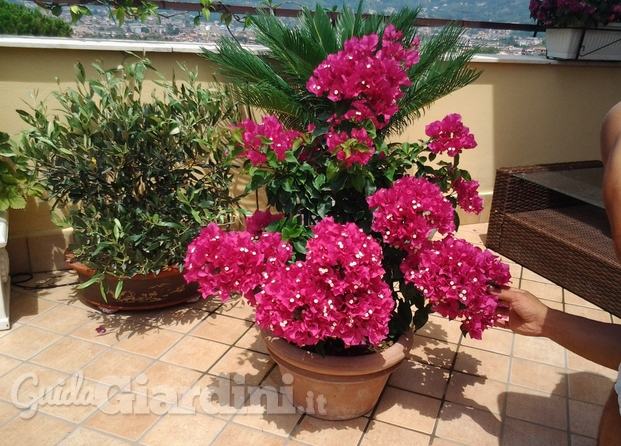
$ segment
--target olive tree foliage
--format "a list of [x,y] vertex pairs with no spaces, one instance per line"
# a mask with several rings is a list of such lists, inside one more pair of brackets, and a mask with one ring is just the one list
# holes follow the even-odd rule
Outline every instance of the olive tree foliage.
[[[164,6],[164,2],[157,0],[153,2],[140,0],[31,0],[40,7],[49,11],[55,16],[59,16],[63,12],[64,8],[68,8],[72,18],[72,22],[75,23],[85,16],[91,16],[92,13],[88,6],[102,6],[108,8],[110,17],[122,25],[126,19],[145,21],[149,16],[162,17],[168,17],[160,12],[160,6]],[[197,14],[194,19],[195,26],[199,24],[201,16],[208,20],[212,11],[223,12],[222,21],[228,25],[235,16],[227,11],[227,7],[223,3],[218,0],[200,0],[195,7]],[[165,5],[166,9],[180,9],[178,4],[176,7],[174,2],[170,2]],[[265,4],[272,4],[270,0]],[[181,13],[185,14],[187,11],[177,13]]]
[[50,17],[35,9],[33,9],[21,4],[11,3],[4,0],[0,0],[0,34],[15,35],[50,36],[70,37],[72,33],[71,25],[58,18]]

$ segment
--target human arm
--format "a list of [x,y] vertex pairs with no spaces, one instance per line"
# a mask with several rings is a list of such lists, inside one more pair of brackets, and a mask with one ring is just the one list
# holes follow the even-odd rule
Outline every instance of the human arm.
[[574,315],[549,308],[528,291],[510,288],[506,289],[494,288],[489,291],[499,297],[500,313],[509,317],[497,326],[508,328],[516,333],[528,336],[537,336],[546,337],[582,357],[606,367],[617,370],[621,361],[621,325],[601,322]]

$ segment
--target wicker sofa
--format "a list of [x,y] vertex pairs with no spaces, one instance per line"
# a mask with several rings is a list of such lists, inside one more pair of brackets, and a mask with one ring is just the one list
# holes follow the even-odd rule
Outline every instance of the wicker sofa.
[[607,215],[603,208],[521,178],[516,175],[531,172],[546,172],[601,167],[601,161],[580,162],[501,168],[497,170],[487,236],[485,243],[487,247],[501,254],[621,318],[621,265],[615,256]]

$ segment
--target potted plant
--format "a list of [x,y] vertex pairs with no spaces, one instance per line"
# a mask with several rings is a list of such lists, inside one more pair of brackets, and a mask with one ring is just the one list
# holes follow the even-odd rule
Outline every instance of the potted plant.
[[[248,191],[265,188],[270,209],[253,213],[243,231],[228,231],[210,223],[188,247],[185,279],[197,282],[203,297],[218,295],[224,300],[242,294],[256,310],[255,317],[269,351],[284,375],[294,376],[289,396],[294,405],[319,418],[346,419],[362,415],[374,406],[391,372],[399,365],[412,344],[412,328],[422,328],[431,312],[462,320],[462,329],[476,339],[497,320],[497,299],[486,292],[489,284],[505,285],[510,280],[508,267],[492,254],[453,236],[457,226],[455,207],[479,213],[483,204],[476,191],[478,184],[459,166],[460,151],[477,146],[474,138],[456,113],[425,127],[428,140],[411,143],[388,142],[384,136],[417,114],[415,90],[426,100],[451,90],[430,91],[453,83],[441,79],[441,64],[435,65],[428,51],[446,51],[445,67],[452,64],[452,74],[463,73],[463,84],[477,76],[464,67],[468,59],[460,51],[453,29],[446,30],[426,49],[421,47],[413,25],[415,13],[406,9],[386,19],[346,11],[332,26],[326,14],[318,7],[313,14],[304,9],[300,27],[289,30],[272,16],[264,15],[251,19],[259,30],[257,39],[284,46],[271,54],[271,63],[230,43],[221,43],[219,57],[232,65],[253,69],[262,65],[261,85],[241,85],[238,98],[259,105],[261,89],[275,92],[271,110],[284,116],[281,120],[269,113],[259,123],[249,119],[233,127],[228,163],[244,160],[242,172],[250,177]],[[434,230],[441,238],[431,241]],[[274,80],[281,90],[270,88]],[[283,121],[296,127],[285,128]]]
[[10,329],[9,313],[10,307],[10,291],[9,258],[6,249],[9,225],[8,214],[8,209],[24,209],[26,205],[26,197],[31,196],[38,196],[41,192],[39,184],[34,180],[32,172],[28,166],[26,158],[17,155],[11,144],[10,137],[6,132],[0,132],[0,179],[0,330]]
[[[187,285],[182,276],[184,254],[188,243],[197,235],[200,228],[210,222],[229,224],[235,216],[237,200],[228,195],[233,176],[229,166],[222,163],[226,147],[223,130],[235,114],[235,108],[224,90],[204,87],[197,82],[198,71],[180,67],[187,77],[186,82],[168,81],[144,58],[110,69],[94,64],[97,77],[87,78],[80,62],[75,67],[77,88],[60,89],[52,94],[60,110],[49,113],[46,101],[35,102],[30,111],[18,111],[22,119],[32,127],[22,133],[20,152],[31,161],[55,208],[62,208],[66,214],[56,222],[60,225],[73,228],[75,241],[67,257],[68,265],[78,271],[85,300],[105,310],[157,308],[197,297],[196,287]],[[150,100],[146,93],[146,77],[151,75],[160,90],[151,92]]]
[[617,1],[585,0],[531,0],[529,5],[530,15],[539,25],[546,27],[546,39],[547,57],[559,59],[612,60],[621,60],[621,3]]

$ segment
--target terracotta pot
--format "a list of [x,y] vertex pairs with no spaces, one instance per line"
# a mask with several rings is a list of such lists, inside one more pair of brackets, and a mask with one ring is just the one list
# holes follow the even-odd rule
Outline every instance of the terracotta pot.
[[[124,282],[123,290],[118,297],[114,299],[114,293],[118,280],[114,278],[108,278],[109,291],[105,301],[101,293],[98,283],[81,290],[84,300],[90,304],[100,308],[103,312],[110,313],[120,310],[144,310],[160,308],[185,302],[199,300],[198,283],[187,284],[182,274],[177,267],[170,267],[156,275],[136,276]],[[77,272],[79,282],[83,283],[91,279],[96,271],[77,261],[70,250],[65,255],[65,261],[69,267]]]
[[322,356],[299,348],[262,330],[261,334],[271,356],[278,365],[285,384],[286,395],[295,407],[313,417],[329,420],[346,420],[356,418],[368,412],[375,406],[390,375],[399,367],[413,345],[413,333],[404,334],[394,345],[381,352],[362,356],[341,357],[337,356]]

